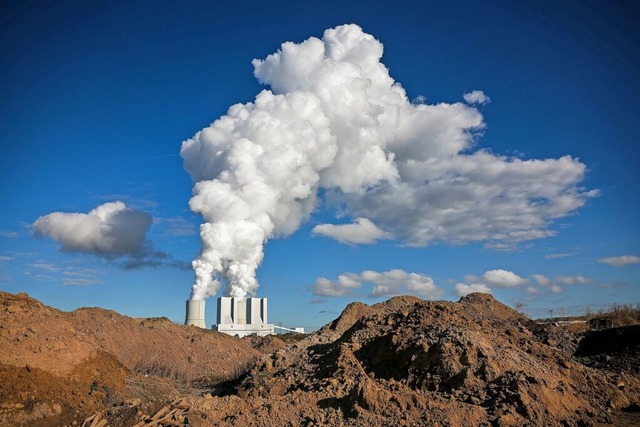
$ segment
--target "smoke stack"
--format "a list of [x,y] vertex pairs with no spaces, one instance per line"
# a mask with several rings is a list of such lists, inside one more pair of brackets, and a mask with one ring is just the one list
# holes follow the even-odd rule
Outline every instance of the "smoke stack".
[[193,325],[202,328],[206,328],[205,315],[205,300],[186,300],[186,314],[185,325]]

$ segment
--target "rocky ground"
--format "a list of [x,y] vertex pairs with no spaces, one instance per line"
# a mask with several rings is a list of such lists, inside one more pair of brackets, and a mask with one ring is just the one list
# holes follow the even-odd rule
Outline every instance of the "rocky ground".
[[397,297],[373,306],[357,303],[349,305],[338,319],[305,338],[289,337],[284,341],[274,337],[239,339],[191,327],[175,325],[165,319],[130,319],[102,309],[82,309],[68,314],[45,306],[25,295],[0,294],[0,383],[0,425],[71,425],[94,415],[85,425],[96,425],[99,418],[112,425],[273,426],[351,425],[498,426],[538,425],[543,426],[640,425],[640,340],[638,327],[607,328],[600,331],[575,331],[560,325],[536,323],[485,294],[472,294],[456,302],[428,302],[412,297]]
[[372,307],[357,303],[347,307],[340,318],[303,341],[281,349],[263,358],[238,384],[233,393],[220,397],[190,399],[192,422],[196,425],[423,425],[427,426],[498,425],[573,425],[614,424],[613,412],[624,409],[634,410],[640,396],[640,383],[638,375],[621,372],[602,372],[585,366],[564,350],[572,345],[560,331],[547,330],[487,295],[474,293],[458,302],[429,302],[410,297],[398,297]]

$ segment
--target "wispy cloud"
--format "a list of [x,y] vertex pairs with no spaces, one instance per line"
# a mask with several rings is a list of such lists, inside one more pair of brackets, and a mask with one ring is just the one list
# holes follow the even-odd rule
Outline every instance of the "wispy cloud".
[[598,262],[609,265],[613,267],[622,267],[627,265],[636,264],[640,264],[640,257],[633,255],[624,255],[622,256],[610,257],[598,259]]
[[64,286],[83,286],[100,284],[104,283],[102,281],[98,279],[80,278],[63,278],[62,282]]
[[581,275],[573,276],[563,276],[556,277],[555,281],[561,284],[566,285],[587,284],[592,282],[592,280],[585,277]]
[[37,262],[30,265],[34,268],[51,272],[55,272],[60,270],[60,267],[59,267],[54,264],[42,262]]
[[11,275],[4,271],[0,271],[0,283],[8,285],[13,285],[13,278]]
[[531,276],[539,285],[543,286],[547,286],[550,282],[550,280],[545,276],[541,274],[534,274]]
[[108,202],[114,200],[120,200],[124,201],[127,205],[135,209],[142,210],[152,210],[159,206],[159,203],[154,200],[150,198],[140,197],[133,196],[129,194],[111,194],[99,196],[97,199],[104,202]]
[[321,310],[317,312],[320,314],[328,314],[335,315],[339,314],[339,312],[332,310]]
[[28,277],[37,281],[44,281],[49,282],[58,280],[57,279],[57,277],[49,274],[45,274],[38,272],[33,272],[29,270],[28,270],[24,272],[24,275]]
[[0,230],[0,238],[13,239],[19,237],[20,234],[17,232],[4,230]]
[[474,105],[476,104],[483,105],[490,103],[491,99],[481,90],[474,90],[470,92],[463,95],[464,100],[469,104]]
[[549,287],[549,288],[552,293],[560,293],[564,291],[564,290],[561,286],[554,284]]
[[173,237],[191,236],[197,234],[197,227],[179,215],[178,217],[158,217],[154,218],[154,223],[161,229],[161,233],[166,236]]
[[623,280],[613,280],[615,281],[605,283],[601,285],[602,288],[607,289],[616,289],[623,288],[627,286],[627,283]]
[[574,256],[578,253],[576,252],[566,252],[564,253],[556,253],[548,254],[543,257],[546,259],[556,259]]
[[92,269],[78,269],[76,270],[68,270],[63,272],[63,275],[68,276],[93,276],[99,273],[99,271]]
[[427,100],[426,97],[422,95],[419,95],[412,99],[411,103],[415,105],[424,104],[428,101]]
[[103,282],[98,276],[101,272],[95,269],[89,268],[70,267],[63,272],[62,284],[65,286],[85,286],[98,284],[102,284]]
[[535,287],[531,286],[530,286],[526,288],[526,292],[529,297],[530,295],[530,297],[539,293],[539,289]]

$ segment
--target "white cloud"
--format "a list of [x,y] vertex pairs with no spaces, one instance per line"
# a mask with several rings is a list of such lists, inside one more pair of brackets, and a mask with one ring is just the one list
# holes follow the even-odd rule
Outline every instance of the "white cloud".
[[469,284],[459,283],[454,286],[454,290],[455,294],[461,297],[465,296],[471,293],[477,292],[482,293],[487,293],[491,294],[492,292],[490,288],[486,284],[482,283],[477,283]]
[[525,284],[528,282],[527,280],[510,271],[505,270],[501,269],[486,271],[483,275],[484,280],[489,284],[493,286],[500,287],[513,287]]
[[532,286],[530,286],[526,288],[526,292],[528,296],[532,296],[539,293],[539,289]]
[[478,104],[482,105],[490,103],[491,99],[487,96],[486,96],[484,92],[480,90],[474,90],[471,92],[465,93],[463,97],[465,101],[469,104]]
[[537,283],[542,286],[547,286],[550,282],[550,280],[545,276],[541,274],[533,274],[532,276]]
[[68,270],[63,272],[63,275],[68,276],[92,276],[92,277],[97,274],[98,274],[98,271],[93,269],[85,268],[79,268],[81,269],[76,269]]
[[563,276],[556,277],[555,281],[561,284],[565,285],[586,284],[591,283],[591,279],[585,278],[585,277],[581,275],[573,276]]
[[627,283],[623,280],[619,280],[619,279],[611,282],[602,284],[601,287],[607,289],[612,289],[623,288],[627,286]]
[[3,263],[11,261],[14,258],[7,256],[0,256],[0,263]]
[[577,252],[570,252],[566,253],[557,253],[549,254],[545,255],[544,259],[555,259],[568,257],[573,256],[577,254]]
[[81,213],[69,213],[55,212],[39,218],[33,223],[33,232],[38,237],[47,237],[61,244],[61,251],[93,253],[111,256],[136,255],[145,252],[146,234],[151,224],[151,217],[146,213],[129,209],[121,201],[102,204],[87,214]]
[[83,268],[71,267],[63,272],[63,277],[62,282],[64,286],[84,286],[97,284],[101,284],[104,282],[97,277],[99,271],[93,269],[87,268]]
[[104,283],[102,281],[98,279],[88,278],[81,278],[75,277],[77,278],[63,278],[63,285],[66,286],[84,286],[91,285],[100,284]]
[[613,267],[620,267],[632,264],[636,264],[640,263],[640,257],[632,255],[625,255],[623,256],[611,257],[599,259],[598,262],[603,263],[609,265]]
[[321,296],[337,296],[354,295],[354,291],[360,288],[362,284],[353,273],[346,273],[341,275],[334,281],[322,277],[317,279],[311,288],[314,295]]
[[53,264],[41,262],[36,263],[30,265],[37,269],[53,272],[58,271],[61,269],[59,267]]
[[434,299],[443,296],[442,290],[436,286],[431,278],[422,274],[412,273],[397,269],[384,272],[378,272],[370,270],[366,270],[358,274],[354,273],[343,273],[334,281],[324,278],[318,278],[314,284],[309,287],[315,296],[337,296],[354,295],[366,284],[372,285],[368,297],[385,297],[406,294],[410,294],[429,299]]
[[151,242],[145,237],[153,220],[147,213],[127,208],[123,202],[117,201],[103,204],[87,213],[71,213],[55,212],[38,218],[32,226],[33,234],[40,238],[48,238],[60,244],[60,250],[64,252],[77,252],[97,255],[113,261],[118,260],[119,265],[126,270],[146,266],[156,266],[163,265],[179,267],[178,263],[166,254],[155,250]]
[[[256,291],[255,271],[263,258],[263,243],[272,238],[289,236],[307,220],[319,203],[356,223],[329,228],[325,223],[314,230],[347,243],[371,243],[384,236],[410,246],[424,246],[440,242],[455,244],[482,242],[491,248],[508,249],[524,242],[553,235],[552,223],[576,211],[598,192],[583,189],[586,166],[571,156],[543,159],[519,159],[494,154],[489,150],[475,149],[475,141],[486,127],[481,111],[466,103],[412,103],[401,85],[392,79],[382,60],[383,44],[356,25],[346,25],[326,30],[321,38],[312,37],[300,43],[285,42],[276,53],[252,61],[255,78],[269,87],[258,94],[252,102],[230,106],[226,114],[181,144],[181,157],[195,184],[189,207],[203,216],[201,253],[194,263],[196,278],[192,296],[199,298],[216,293],[223,278],[231,285],[227,293],[240,296]],[[466,94],[467,102],[486,103],[489,99],[480,90]]]
[[563,288],[559,286],[554,284],[555,285],[552,285],[548,288],[550,289],[552,293],[559,293],[563,292]]
[[2,238],[13,239],[19,237],[19,233],[17,232],[2,230],[0,230],[0,237]]
[[351,224],[336,225],[332,224],[320,224],[314,227],[312,231],[313,234],[330,237],[342,243],[349,244],[372,244],[379,240],[389,238],[389,234],[381,230],[372,222],[366,218],[357,218],[355,222]]
[[414,158],[405,158],[399,154],[395,158],[399,168],[400,179],[383,182],[363,193],[329,192],[329,200],[338,206],[346,202],[347,210],[355,216],[368,218],[394,238],[412,246],[424,246],[437,242],[460,244],[476,241],[484,241],[486,246],[498,250],[509,250],[526,241],[547,237],[556,233],[546,227],[554,220],[567,215],[584,204],[587,198],[597,193],[582,193],[575,185],[581,180],[585,172],[584,165],[569,157],[557,159],[534,160],[507,159],[482,151],[469,154],[449,155],[441,157],[437,155],[425,161]]
[[425,96],[421,95],[417,95],[411,102],[414,104],[425,104],[427,100]]

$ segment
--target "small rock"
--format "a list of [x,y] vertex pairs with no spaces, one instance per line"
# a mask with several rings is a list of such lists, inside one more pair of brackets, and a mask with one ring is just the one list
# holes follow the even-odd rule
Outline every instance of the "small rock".
[[483,402],[480,399],[474,396],[470,396],[467,400],[468,403],[475,405],[479,405]]

